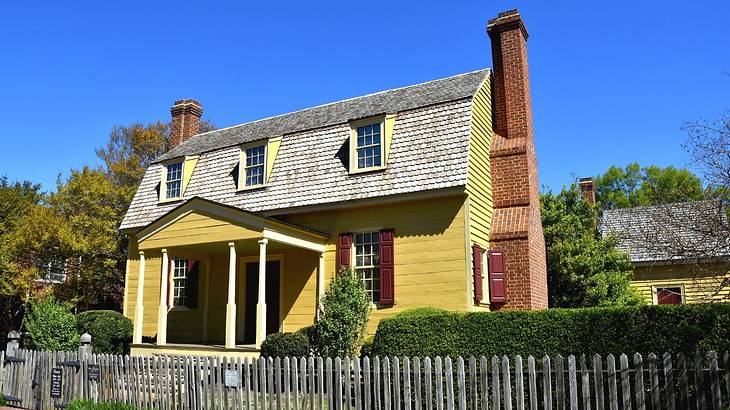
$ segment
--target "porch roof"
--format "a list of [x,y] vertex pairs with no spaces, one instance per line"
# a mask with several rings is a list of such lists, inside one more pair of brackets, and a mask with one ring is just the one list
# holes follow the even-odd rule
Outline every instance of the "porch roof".
[[328,234],[238,208],[194,196],[158,218],[134,234],[140,250],[221,242],[232,242],[250,239],[265,239],[318,252],[324,252],[324,246],[329,236]]

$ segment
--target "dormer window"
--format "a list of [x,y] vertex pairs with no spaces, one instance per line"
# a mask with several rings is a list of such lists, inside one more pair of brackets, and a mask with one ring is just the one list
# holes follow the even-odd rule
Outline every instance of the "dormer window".
[[165,183],[165,199],[173,199],[180,198],[182,193],[183,164],[183,162],[175,162],[167,165]]
[[269,172],[267,172],[268,161],[267,156],[267,148],[268,142],[259,142],[246,145],[241,148],[241,162],[239,174],[239,190],[243,190],[261,187],[265,186],[267,182]]
[[383,117],[354,121],[351,125],[352,130],[350,144],[350,172],[355,173],[383,169],[385,162],[385,126]]

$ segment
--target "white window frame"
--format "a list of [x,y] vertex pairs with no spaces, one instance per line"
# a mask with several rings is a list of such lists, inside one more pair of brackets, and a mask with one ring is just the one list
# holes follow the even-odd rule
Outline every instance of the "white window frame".
[[[178,160],[171,161],[163,164],[163,168],[161,184],[160,189],[160,202],[171,201],[175,201],[179,200],[183,198],[183,194],[185,174],[185,159],[180,159]],[[177,165],[178,163],[180,166],[180,196],[170,197],[167,196],[168,172],[168,167],[172,165]]]
[[[259,141],[251,143],[242,146],[240,156],[238,178],[238,190],[241,191],[255,189],[265,187],[268,182],[267,174],[268,164],[268,141]],[[262,146],[264,151],[263,155],[264,159],[262,164],[257,166],[263,166],[263,176],[261,184],[250,185],[246,185],[246,169],[247,149],[258,148]]]
[[[386,165],[385,147],[386,143],[386,138],[385,115],[382,116],[374,117],[352,121],[350,123],[350,139],[349,143],[350,151],[350,173],[353,174],[381,170],[385,169]],[[358,163],[357,146],[357,130],[361,127],[375,124],[379,124],[380,128],[380,152],[381,164],[378,166],[364,167],[360,168]]]
[[[188,259],[180,257],[173,257],[172,260],[170,278],[171,276],[171,297],[172,301],[171,305],[173,309],[182,309],[187,308],[187,301]],[[175,290],[180,289],[185,293],[184,296],[180,296]],[[177,267],[178,262],[182,262],[182,271]],[[183,302],[179,302],[181,298]],[[182,285],[178,286],[179,282]],[[182,272],[182,275],[178,274]]]
[[[376,307],[380,302],[380,282],[382,278],[380,267],[380,257],[381,257],[379,248],[380,246],[380,229],[370,229],[366,230],[361,230],[352,233],[351,261],[352,261],[351,265],[354,273],[360,276],[358,270],[373,269],[377,269],[378,274],[377,285],[377,290],[373,285],[375,282],[371,276],[370,280],[372,289],[370,291],[366,290],[372,304]],[[369,234],[376,235],[378,247],[377,251],[378,261],[377,265],[373,264],[361,266],[357,266],[357,235]],[[374,297],[376,291],[379,295],[376,301]],[[360,277],[364,284],[365,282],[364,277]],[[376,255],[374,253],[370,255]],[[372,244],[372,239],[370,243]]]
[[673,283],[668,284],[660,284],[652,285],[652,305],[658,305],[658,290],[668,288],[680,288],[680,295],[681,297],[680,304],[686,304],[685,299],[686,295],[685,291],[685,287],[683,283]]

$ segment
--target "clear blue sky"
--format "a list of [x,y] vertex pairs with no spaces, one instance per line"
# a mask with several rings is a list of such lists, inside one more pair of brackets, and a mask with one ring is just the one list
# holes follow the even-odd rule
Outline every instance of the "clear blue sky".
[[669,1],[556,2],[534,1],[447,1],[290,2],[178,2],[144,1],[3,2],[0,8],[0,131],[1,150],[0,175],[41,182],[46,189],[54,189],[57,175],[87,164],[97,164],[94,148],[103,145],[113,125],[169,119],[170,104],[177,98],[195,98],[202,102],[207,117],[223,127],[353,96],[416,83],[491,66],[490,47],[484,24],[501,10],[520,8],[531,35],[528,44],[533,106],[541,183],[556,189],[578,176],[598,174],[611,165],[638,161],[643,164],[685,165],[683,122],[703,117],[712,118],[730,107],[730,1],[705,2]]

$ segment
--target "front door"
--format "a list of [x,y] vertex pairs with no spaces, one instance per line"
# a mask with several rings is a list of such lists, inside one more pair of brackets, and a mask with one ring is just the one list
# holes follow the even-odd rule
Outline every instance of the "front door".
[[[269,334],[278,332],[280,327],[280,261],[267,261],[266,266],[266,297],[267,314],[266,333]],[[246,285],[245,306],[244,339],[244,344],[251,344],[255,343],[256,335],[256,315],[258,299],[258,281],[259,275],[258,262],[250,262],[246,264]]]

